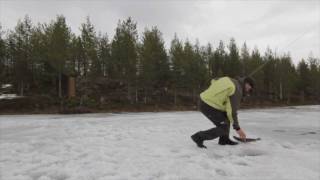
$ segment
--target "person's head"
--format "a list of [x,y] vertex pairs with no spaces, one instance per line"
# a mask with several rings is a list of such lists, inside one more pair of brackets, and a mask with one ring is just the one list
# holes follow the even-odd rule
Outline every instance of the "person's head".
[[250,77],[245,77],[243,81],[243,85],[244,87],[243,86],[244,90],[243,88],[245,94],[251,94],[254,88],[254,80]]

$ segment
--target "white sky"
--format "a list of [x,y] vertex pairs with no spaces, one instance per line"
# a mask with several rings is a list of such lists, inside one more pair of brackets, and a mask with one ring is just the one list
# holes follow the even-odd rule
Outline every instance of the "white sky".
[[138,23],[138,30],[140,35],[146,27],[157,26],[161,32],[168,48],[175,32],[180,39],[184,40],[188,38],[193,43],[198,39],[201,45],[206,45],[209,41],[216,48],[220,39],[228,44],[231,37],[234,37],[239,48],[246,42],[251,51],[256,45],[262,54],[268,46],[279,54],[290,51],[293,60],[296,64],[302,58],[308,58],[311,52],[314,57],[320,58],[320,0],[308,0],[302,1],[294,0],[290,1],[282,0],[248,0],[244,1],[234,0],[225,1],[193,0],[135,0],[108,0],[110,1],[96,0],[89,1],[83,0],[71,0],[67,1],[57,0],[0,0],[0,22],[5,30],[14,28],[18,19],[23,19],[26,14],[30,16],[34,24],[39,23],[47,23],[55,19],[57,14],[63,14],[66,18],[68,24],[74,33],[79,34],[79,28],[88,15],[95,26],[97,32],[107,33],[110,39],[113,37],[115,29],[119,19],[123,20],[130,16]]

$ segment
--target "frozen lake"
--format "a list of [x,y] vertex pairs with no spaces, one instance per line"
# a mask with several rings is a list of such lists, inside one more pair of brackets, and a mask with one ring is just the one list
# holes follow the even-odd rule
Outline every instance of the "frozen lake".
[[[124,113],[115,114],[49,115],[6,115],[0,116],[0,180],[7,180],[145,180],[154,179],[181,180],[206,180],[210,179],[221,180],[320,180],[320,106],[300,106],[296,107],[246,110],[239,111],[239,119],[241,127],[245,130],[248,137],[261,137],[261,141],[233,146],[219,146],[216,140],[204,142],[208,149],[198,149],[189,136],[197,131],[210,128],[214,126],[199,112]],[[231,136],[236,133],[232,131]]]

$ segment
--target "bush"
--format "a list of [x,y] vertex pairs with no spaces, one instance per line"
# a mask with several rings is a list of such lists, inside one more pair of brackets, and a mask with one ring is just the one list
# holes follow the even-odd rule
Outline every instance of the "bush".
[[4,111],[7,110],[23,111],[28,110],[39,110],[48,108],[54,106],[56,103],[56,101],[52,98],[48,96],[31,96],[29,97],[24,97],[12,99],[1,99],[0,102],[0,110]]

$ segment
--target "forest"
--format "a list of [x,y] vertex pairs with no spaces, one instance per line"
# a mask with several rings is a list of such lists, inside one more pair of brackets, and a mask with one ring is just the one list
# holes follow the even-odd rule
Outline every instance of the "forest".
[[[0,83],[1,87],[0,94],[9,93],[17,94],[21,98],[9,99],[0,99],[0,112],[53,112],[70,113],[112,111],[147,111],[170,110],[186,110],[197,109],[200,93],[207,88],[212,78],[227,76],[235,78],[251,75],[255,81],[255,90],[251,97],[245,98],[242,107],[254,107],[286,105],[320,104],[320,59],[311,55],[294,64],[289,52],[280,54],[274,51],[268,47],[262,55],[256,47],[250,50],[245,42],[239,47],[233,37],[227,42],[220,41],[216,48],[209,43],[203,46],[198,40],[194,43],[187,40],[180,39],[176,33],[168,48],[166,48],[162,33],[156,26],[146,27],[140,36],[137,28],[138,24],[130,17],[124,20],[119,20],[113,37],[109,37],[106,33],[97,32],[89,17],[80,26],[80,34],[78,35],[72,32],[63,15],[59,15],[49,23],[43,23],[33,24],[31,18],[26,15],[23,19],[19,20],[15,28],[10,30],[0,26]],[[70,79],[74,80],[75,92],[70,96]],[[4,88],[9,84],[11,88]]]

